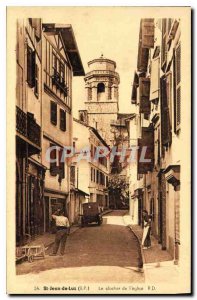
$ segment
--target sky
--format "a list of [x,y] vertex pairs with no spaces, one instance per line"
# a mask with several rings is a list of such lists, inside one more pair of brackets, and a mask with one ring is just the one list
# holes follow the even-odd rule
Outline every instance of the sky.
[[[132,112],[131,97],[131,87],[134,71],[136,69],[140,16],[136,16],[135,12],[132,8],[126,7],[66,7],[58,8],[52,7],[50,8],[46,8],[45,14],[43,18],[43,22],[52,22],[72,25],[83,65],[86,74],[88,71],[88,67],[87,62],[95,58],[99,58],[103,54],[105,58],[108,58],[116,61],[117,66],[116,71],[120,74],[119,97],[119,108],[121,113],[127,113]],[[84,109],[85,93],[85,85],[83,77],[73,77],[73,113],[75,117],[78,117],[78,109]]]

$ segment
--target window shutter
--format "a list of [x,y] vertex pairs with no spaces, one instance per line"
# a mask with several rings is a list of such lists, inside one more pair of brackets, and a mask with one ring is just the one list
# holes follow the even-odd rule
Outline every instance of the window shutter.
[[75,184],[75,166],[71,166],[70,169],[70,181],[74,186]]
[[66,111],[65,111],[62,109],[60,109],[60,128],[62,131],[66,131]]
[[167,91],[166,77],[164,75],[161,79],[160,88],[161,86],[161,98],[160,96],[161,102],[161,136],[162,144],[163,146],[167,146],[170,142],[171,144],[171,137],[170,118],[169,108],[168,104]]
[[[145,174],[149,171],[152,171],[154,166],[154,130],[152,126],[150,127],[142,127],[142,138],[140,139],[138,139],[138,144],[139,150],[138,150],[137,169],[137,173],[140,174]],[[141,155],[142,150],[144,146],[148,147],[146,148],[145,159],[149,159],[150,161],[151,162],[146,162],[140,161]]]
[[63,152],[63,148],[60,148],[59,153],[59,178],[60,182],[64,177],[65,179],[65,162],[61,160],[64,158],[62,158]]
[[151,75],[150,92],[150,101],[153,100],[158,99],[159,97],[159,81],[160,75],[159,77],[160,63],[160,58],[158,57],[154,59],[153,59],[151,63]]
[[150,80],[151,79],[147,78],[140,77],[139,80],[139,93],[140,105],[139,110],[140,108],[140,113],[149,114],[150,114],[150,109],[151,107],[149,99],[150,93]]
[[131,98],[131,102],[132,104],[136,104],[137,100],[137,89],[139,85],[139,78],[137,72],[135,72],[134,75],[133,84]]
[[35,66],[35,83],[34,92],[37,97],[38,97],[39,93],[39,69],[37,63]]
[[175,132],[176,132],[180,129],[181,119],[181,44],[179,44],[175,51],[175,71],[175,102],[174,100],[175,108]]
[[35,51],[33,51],[28,45],[27,48],[27,80],[28,84],[32,89],[35,85],[35,67],[36,65],[35,58],[36,60]]
[[142,19],[141,23],[142,37],[142,48],[154,48],[154,19]]
[[162,70],[165,70],[165,67],[167,59],[167,19],[162,19],[162,40],[161,57],[161,64]]
[[57,104],[55,102],[51,101],[51,114],[50,119],[51,117],[51,123],[55,125],[57,125]]
[[[50,172],[51,176],[56,176],[58,172],[58,170],[57,163],[55,162],[50,162]],[[50,159],[56,159],[57,157],[57,153],[56,149],[53,149],[50,153]],[[50,143],[50,147],[52,147],[55,145],[51,144]]]
[[142,48],[141,42],[139,42],[138,52],[138,56],[137,67],[138,72],[146,72],[147,70],[149,55],[149,49],[147,48]]
[[166,75],[166,87],[167,103],[169,111],[169,117],[170,127],[170,131],[172,131],[172,74],[173,73],[169,72]]

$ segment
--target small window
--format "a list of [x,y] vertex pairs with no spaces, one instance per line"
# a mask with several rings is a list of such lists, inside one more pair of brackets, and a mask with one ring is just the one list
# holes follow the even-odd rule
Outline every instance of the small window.
[[97,86],[97,94],[102,93],[106,92],[105,91],[105,87],[104,83],[99,83]]
[[55,102],[51,101],[51,111],[50,115],[51,123],[55,125],[57,125],[57,104]]
[[65,111],[62,109],[60,109],[60,128],[62,131],[66,131],[66,111]]

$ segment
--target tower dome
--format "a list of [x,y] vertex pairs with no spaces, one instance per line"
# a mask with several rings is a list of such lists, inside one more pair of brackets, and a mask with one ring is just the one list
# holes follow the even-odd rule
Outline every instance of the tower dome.
[[94,59],[88,62],[89,71],[85,76],[85,80],[87,91],[87,100],[94,101],[114,101],[118,102],[118,86],[120,82],[119,74],[115,71],[116,69],[116,62],[110,59],[105,58],[102,54],[100,58],[98,58]]

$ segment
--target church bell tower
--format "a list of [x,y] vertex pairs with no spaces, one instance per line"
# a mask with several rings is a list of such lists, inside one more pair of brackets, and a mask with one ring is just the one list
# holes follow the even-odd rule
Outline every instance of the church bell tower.
[[85,76],[85,86],[86,92],[85,109],[87,113],[88,124],[93,127],[97,129],[100,134],[110,147],[113,143],[114,137],[111,128],[111,123],[117,120],[117,116],[119,109],[118,100],[119,102],[119,93],[118,89],[120,81],[119,75],[116,71],[116,62],[112,60],[103,57],[103,55],[99,58],[88,62],[89,72]]

